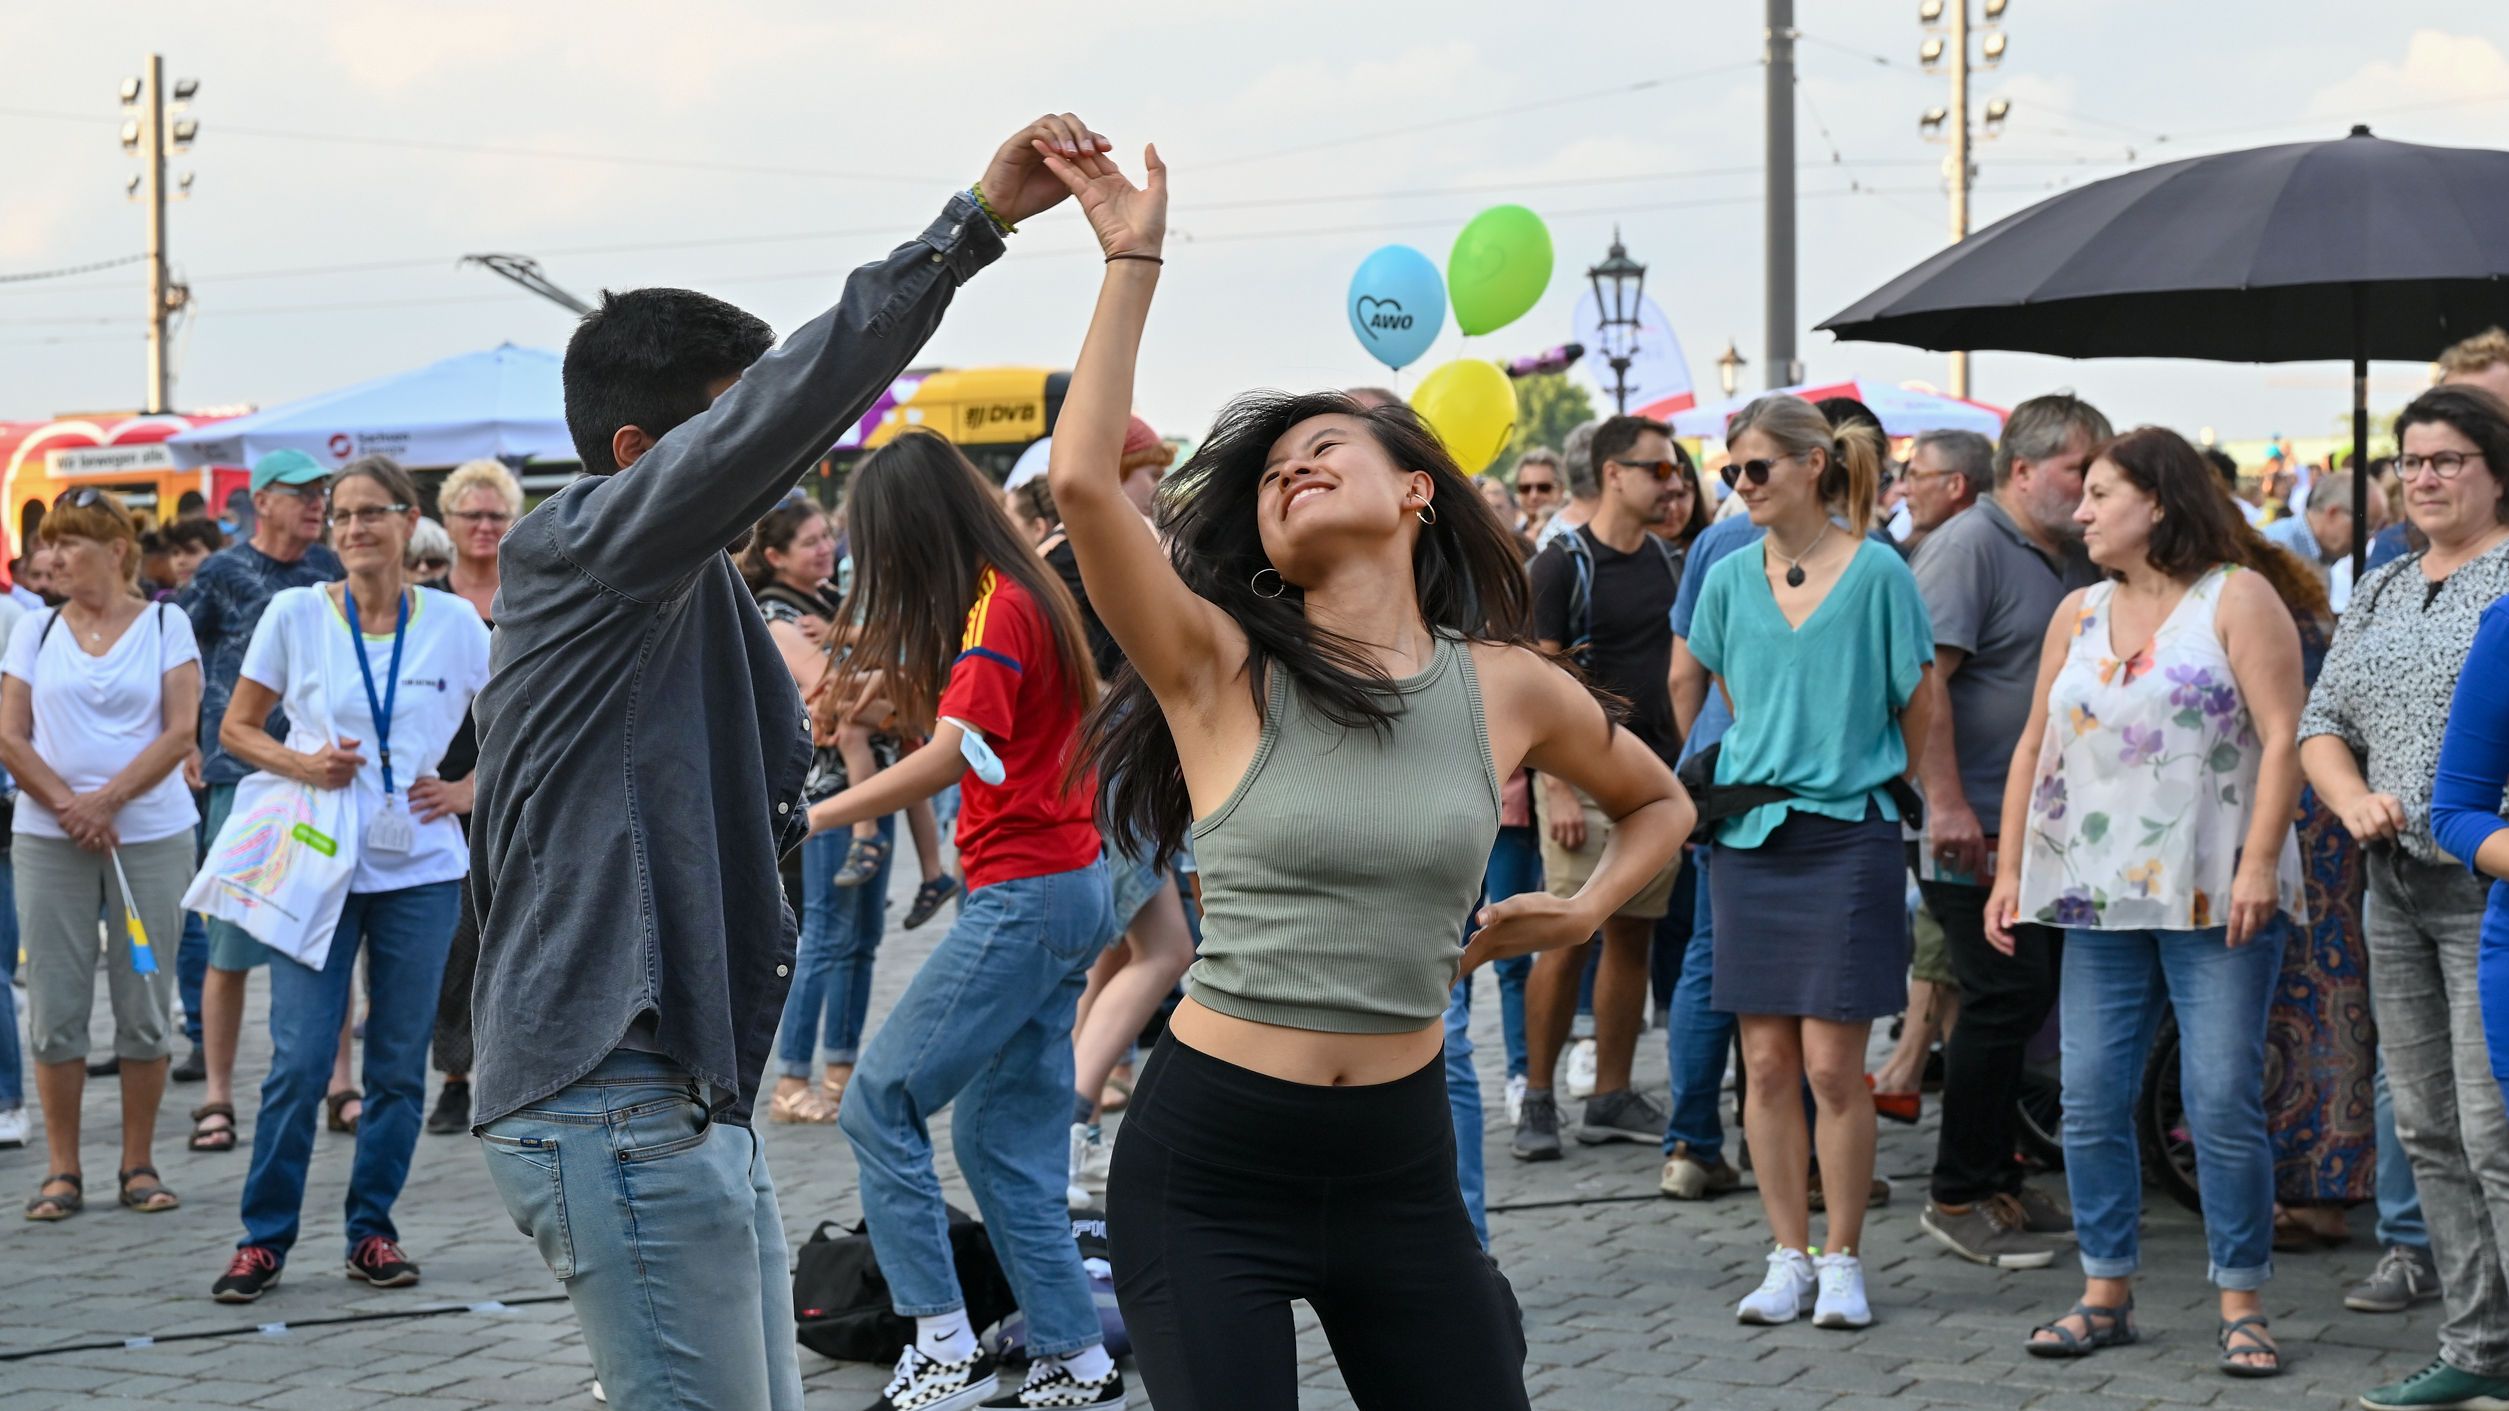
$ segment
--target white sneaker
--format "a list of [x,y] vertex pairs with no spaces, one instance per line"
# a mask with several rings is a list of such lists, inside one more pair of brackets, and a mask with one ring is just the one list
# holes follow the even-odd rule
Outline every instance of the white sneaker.
[[1591,1097],[1595,1090],[1597,1074],[1596,1045],[1592,1038],[1576,1040],[1570,1048],[1566,1064],[1565,1089],[1569,1098],[1580,1099]]
[[29,1125],[25,1109],[21,1106],[0,1111],[0,1148],[19,1148],[25,1145],[28,1135]]
[[940,1362],[911,1343],[903,1352],[881,1398],[869,1411],[971,1411],[1000,1391],[994,1359],[979,1347],[960,1362]]
[[1804,1252],[1780,1247],[1767,1257],[1768,1271],[1761,1286],[1738,1304],[1737,1321],[1747,1324],[1772,1325],[1790,1323],[1813,1309],[1820,1283],[1811,1260]]
[[1086,1124],[1073,1123],[1070,1130],[1069,1165],[1067,1180],[1067,1206],[1074,1211],[1090,1209],[1095,1199],[1084,1183],[1089,1163],[1090,1129]]
[[1079,1184],[1089,1191],[1102,1194],[1106,1189],[1111,1173],[1112,1143],[1104,1139],[1102,1127],[1091,1125]]
[[1867,1299],[1860,1258],[1847,1254],[1828,1254],[1816,1261],[1819,1289],[1812,1319],[1816,1327],[1832,1329],[1861,1329],[1871,1326],[1873,1318]]
[[1021,1389],[984,1402],[981,1406],[1009,1411],[1034,1411],[1047,1407],[1057,1411],[1124,1411],[1129,1401],[1121,1371],[1111,1365],[1099,1380],[1083,1382],[1060,1359],[1041,1359],[1033,1363]]
[[1508,1123],[1512,1126],[1520,1121],[1523,1102],[1529,1081],[1526,1075],[1519,1074],[1508,1078],[1505,1089],[1505,1100]]

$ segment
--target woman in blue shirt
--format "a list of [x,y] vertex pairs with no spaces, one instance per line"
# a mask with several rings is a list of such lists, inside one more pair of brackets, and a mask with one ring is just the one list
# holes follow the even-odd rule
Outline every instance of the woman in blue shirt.
[[[1875,1112],[1863,1078],[1870,1022],[1903,1008],[1910,951],[1900,813],[1891,786],[1911,773],[1928,724],[1934,634],[1914,577],[1894,551],[1865,539],[1876,502],[1883,446],[1873,427],[1833,427],[1811,403],[1782,394],[1755,400],[1729,426],[1729,477],[1765,538],[1724,558],[1707,576],[1687,647],[1727,694],[1736,721],[1720,742],[1713,781],[1720,786],[1771,786],[1790,796],[1719,823],[1708,875],[1717,916],[1713,1008],[1738,1016],[1747,1078],[1744,1119],[1775,1248],[1763,1283],[1737,1310],[1744,1323],[1788,1323],[1809,1309],[1819,1327],[1858,1328],[1871,1323],[1858,1254],[1874,1159]],[[1818,1263],[1809,1256],[1809,1138],[1798,1091],[1807,1079],[1819,1110],[1819,1157],[1829,1228]]]
[[2493,879],[2482,924],[2478,957],[2478,991],[2492,1073],[2509,1100],[2509,822],[2503,819],[2504,786],[2509,784],[2509,605],[2506,599],[2486,609],[2456,686],[2438,766],[2431,806],[2432,831],[2441,848],[2480,875]]

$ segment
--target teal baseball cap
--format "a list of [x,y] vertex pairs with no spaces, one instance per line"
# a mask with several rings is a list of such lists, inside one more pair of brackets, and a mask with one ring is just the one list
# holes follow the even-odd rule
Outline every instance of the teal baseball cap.
[[291,449],[282,449],[265,454],[253,465],[249,487],[256,493],[275,484],[294,486],[329,480],[331,471],[306,453]]

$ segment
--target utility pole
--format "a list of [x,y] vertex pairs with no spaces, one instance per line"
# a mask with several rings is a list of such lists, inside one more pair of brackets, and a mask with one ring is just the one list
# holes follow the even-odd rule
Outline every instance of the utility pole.
[[[1929,138],[1947,134],[1950,152],[1944,167],[1950,202],[1949,241],[1957,245],[1970,233],[1969,194],[1976,173],[1972,154],[1974,137],[1970,122],[1970,42],[1969,0],[1920,0],[1920,20],[1929,31],[1948,20],[1947,35],[1927,37],[1920,50],[1921,62],[1929,69],[1948,59],[1950,87],[1949,106],[1930,109],[1921,118],[1921,132]],[[1991,26],[2004,14],[2009,0],[1985,0],[1984,13],[1989,25],[1983,32],[1983,67],[1996,67],[2006,50],[2005,36]],[[1970,390],[1969,355],[1963,350],[1949,354],[1949,391],[1953,397],[1967,398]],[[1987,106],[1985,137],[1995,136],[2009,111],[2008,100],[1998,99]]]
[[[144,202],[147,212],[146,260],[148,325],[146,411],[153,414],[168,411],[172,379],[168,346],[169,324],[188,304],[188,288],[172,279],[169,269],[167,231],[168,151],[187,152],[199,129],[196,120],[181,116],[199,87],[196,80],[178,80],[169,107],[162,54],[148,54],[142,77],[126,80],[121,89],[122,105],[128,114],[121,131],[123,149],[139,157],[143,169],[126,184],[126,195]],[[182,174],[175,196],[188,198],[193,176]]]
[[1793,0],[1766,0],[1765,66],[1766,70],[1765,327],[1767,346],[1764,368],[1771,389],[1802,381],[1796,354],[1796,213],[1794,115],[1795,94]]

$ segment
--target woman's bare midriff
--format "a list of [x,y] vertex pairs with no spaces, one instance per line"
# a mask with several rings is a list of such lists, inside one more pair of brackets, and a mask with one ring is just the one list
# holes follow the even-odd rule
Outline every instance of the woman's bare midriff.
[[1367,1086],[1396,1081],[1416,1073],[1440,1052],[1443,1042],[1443,1022],[1434,1020],[1416,1032],[1389,1034],[1346,1034],[1277,1026],[1230,1016],[1200,1005],[1189,995],[1175,1009],[1168,1027],[1178,1041],[1208,1056],[1280,1080],[1314,1086]]

